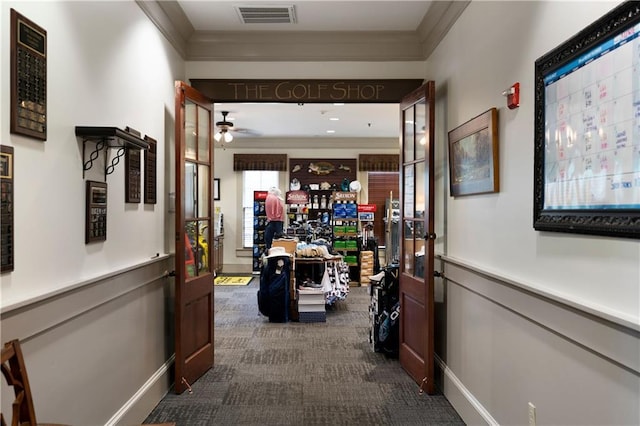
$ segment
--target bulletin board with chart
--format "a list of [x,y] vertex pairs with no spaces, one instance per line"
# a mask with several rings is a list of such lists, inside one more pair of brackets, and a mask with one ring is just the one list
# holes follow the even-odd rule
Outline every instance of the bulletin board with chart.
[[537,60],[535,64],[535,144],[534,177],[534,226],[535,230],[591,234],[632,238],[640,238],[640,7],[634,2],[622,4],[566,42]]

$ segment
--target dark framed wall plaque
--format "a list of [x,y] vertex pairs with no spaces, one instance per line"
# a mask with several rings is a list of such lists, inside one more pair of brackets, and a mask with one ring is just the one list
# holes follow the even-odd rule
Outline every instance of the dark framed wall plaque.
[[144,141],[148,142],[149,146],[144,152],[144,204],[156,204],[157,200],[157,179],[156,175],[157,167],[156,157],[157,149],[157,141],[149,136],[145,135]]
[[0,187],[1,191],[0,198],[0,234],[1,238],[0,253],[1,260],[0,265],[0,272],[14,271],[14,217],[13,213],[14,209],[13,149],[12,147],[0,145]]
[[86,181],[86,205],[85,244],[97,241],[105,241],[107,233],[107,182]]
[[10,38],[11,48],[10,62],[11,70],[11,87],[10,132],[23,135],[45,141],[47,136],[47,35],[45,30],[11,8],[11,34]]
[[141,157],[139,149],[131,148],[127,148],[125,154],[125,203],[140,203],[141,199]]

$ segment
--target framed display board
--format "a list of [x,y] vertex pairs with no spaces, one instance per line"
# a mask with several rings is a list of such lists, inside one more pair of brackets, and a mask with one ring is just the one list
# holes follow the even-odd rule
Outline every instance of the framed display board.
[[47,140],[47,34],[45,30],[11,8],[11,32],[10,41],[11,85],[10,132],[42,140]]
[[0,197],[0,234],[1,238],[0,253],[1,260],[0,265],[0,272],[14,271],[14,214],[14,198],[13,147],[0,145],[0,186],[1,190]]
[[107,183],[95,181],[86,181],[86,205],[85,244],[97,241],[105,241],[107,233]]
[[144,204],[156,204],[157,200],[157,162],[156,158],[157,146],[157,141],[149,136],[145,135],[144,140],[150,145],[144,152]]
[[125,157],[125,203],[140,203],[141,199],[141,157],[139,149],[131,148],[126,148]]
[[633,238],[640,238],[640,9],[636,2],[625,2],[558,47],[536,60],[535,69],[534,229],[542,231],[551,231]]
[[[311,158],[301,159],[291,158],[289,161],[290,181],[288,189],[292,190],[327,189],[349,191],[348,184],[355,180],[357,175],[357,160],[352,158],[342,159],[315,159]],[[347,187],[343,189],[342,184],[346,183]]]

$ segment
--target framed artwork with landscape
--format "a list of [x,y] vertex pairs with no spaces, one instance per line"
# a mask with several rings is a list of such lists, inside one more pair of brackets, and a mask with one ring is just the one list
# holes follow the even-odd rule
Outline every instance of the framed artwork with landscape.
[[492,108],[485,112],[450,131],[448,135],[449,143],[449,164],[450,194],[454,197],[475,194],[499,192],[498,113],[497,108]]

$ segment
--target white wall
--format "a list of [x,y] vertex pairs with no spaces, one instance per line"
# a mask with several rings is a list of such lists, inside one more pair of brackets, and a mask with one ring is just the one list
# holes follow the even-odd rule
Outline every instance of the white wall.
[[[168,251],[164,239],[166,195],[164,191],[166,120],[173,120],[173,81],[183,77],[183,61],[134,2],[14,2],[2,1],[2,33],[8,33],[9,9],[14,8],[47,31],[47,81],[48,139],[44,142],[9,133],[9,74],[4,75],[1,82],[2,102],[2,143],[14,147],[15,183],[15,271],[1,276],[2,303],[3,307],[51,292],[117,269],[137,264]],[[75,126],[99,126],[132,127],[158,140],[157,172],[158,204],[124,204],[124,159],[108,177],[108,233],[106,242],[84,245],[85,203],[85,182],[83,178],[82,142],[75,137]],[[9,70],[9,36],[2,38],[1,69]],[[100,166],[95,166],[86,174],[85,179],[105,180]]]
[[[634,324],[640,323],[640,243],[636,240],[537,232],[532,227],[533,210],[534,64],[535,60],[570,37],[614,7],[615,2],[534,2],[472,2],[427,62],[427,75],[437,83],[438,148],[442,167],[439,184],[443,213],[437,218],[441,236],[445,234],[446,244],[440,246],[444,254],[586,307]],[[449,197],[445,155],[447,132],[492,107],[499,107],[500,167],[500,190],[498,194],[473,196],[454,199]],[[509,110],[501,92],[516,82],[520,82],[521,102],[519,109]]]
[[[39,421],[84,425],[141,423],[171,386],[170,375],[173,351],[173,281],[164,274],[173,267],[165,232],[174,217],[167,213],[167,194],[171,187],[174,102],[174,80],[184,78],[184,62],[134,1],[102,2],[52,1],[1,1],[0,10],[1,130],[0,143],[14,147],[15,195],[15,271],[1,274],[0,293],[1,340],[21,339]],[[102,164],[96,165],[83,176],[82,142],[75,137],[75,126],[130,126],[158,140],[157,167],[157,205],[124,203],[124,159],[108,177],[108,232],[106,241],[84,245],[85,179],[104,180]],[[44,142],[9,133],[9,36],[10,7],[47,30],[47,82],[48,140]],[[3,414],[7,412],[10,393],[1,388]]]
[[[630,425],[640,423],[640,260],[640,241],[571,234],[536,232],[533,227],[534,99],[534,61],[615,7],[616,2],[497,2],[473,1],[427,61],[427,77],[436,81],[437,200],[436,205],[437,248],[441,258],[435,268],[444,272],[446,279],[436,281],[436,349],[442,389],[467,424],[528,424],[528,401],[537,406],[537,425]],[[453,198],[448,195],[447,132],[492,107],[499,107],[500,169],[500,193]],[[517,81],[521,86],[520,108],[510,111],[501,93]]]

